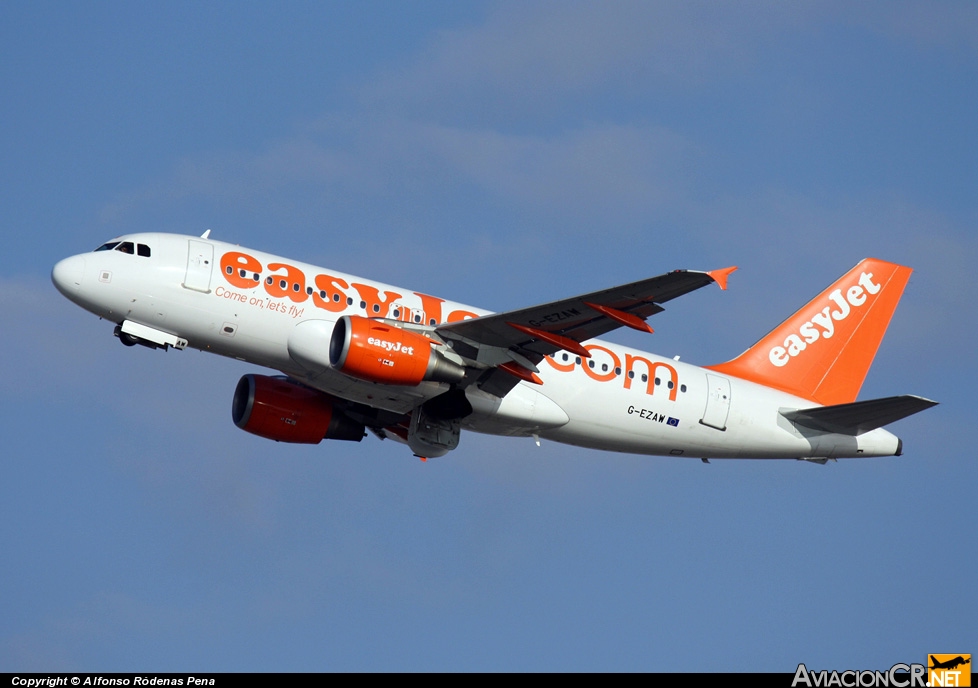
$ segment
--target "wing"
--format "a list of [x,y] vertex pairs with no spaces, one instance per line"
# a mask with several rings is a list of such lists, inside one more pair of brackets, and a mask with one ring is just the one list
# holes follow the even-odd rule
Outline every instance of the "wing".
[[708,272],[680,270],[628,284],[536,306],[437,326],[435,331],[458,355],[487,369],[478,378],[479,388],[502,397],[521,379],[539,383],[537,364],[546,356],[561,350],[567,350],[583,357],[591,356],[580,343],[624,326],[652,333],[644,319],[664,310],[660,304],[715,282],[725,290],[727,277],[736,267]]

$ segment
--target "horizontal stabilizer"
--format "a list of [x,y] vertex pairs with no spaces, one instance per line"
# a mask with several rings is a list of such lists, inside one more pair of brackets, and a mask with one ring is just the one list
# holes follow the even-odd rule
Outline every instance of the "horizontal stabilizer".
[[847,435],[860,435],[934,406],[938,403],[918,396],[910,395],[897,396],[836,405],[797,410],[782,409],[780,414],[794,423],[816,430]]

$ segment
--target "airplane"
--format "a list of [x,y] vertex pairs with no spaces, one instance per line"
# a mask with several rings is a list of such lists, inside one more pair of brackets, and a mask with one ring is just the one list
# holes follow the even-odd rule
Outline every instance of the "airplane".
[[52,282],[66,298],[115,325],[114,333],[124,345],[168,349],[196,348],[278,371],[282,375],[246,374],[239,380],[232,398],[232,421],[244,431],[279,442],[318,444],[324,439],[359,441],[369,433],[407,445],[420,459],[440,457],[457,448],[462,430],[551,441],[613,452],[693,458],[789,458],[824,463],[831,459],[902,455],[903,443],[882,427],[938,403],[913,395],[855,401],[912,270],[883,260],[866,258],[741,355],[725,363],[700,367],[595,338],[622,326],[652,333],[646,319],[664,310],[663,303],[713,283],[724,289],[735,267],[712,271],[676,270],[659,276],[532,307],[497,313],[211,239],[209,230],[199,237],[157,233],[129,234],[112,239],[92,251],[60,260],[52,270]]
[[959,666],[970,663],[970,655],[967,659],[960,655],[952,659],[942,662],[937,661],[935,656],[931,655],[930,658],[932,665],[928,668],[933,669],[955,669]]

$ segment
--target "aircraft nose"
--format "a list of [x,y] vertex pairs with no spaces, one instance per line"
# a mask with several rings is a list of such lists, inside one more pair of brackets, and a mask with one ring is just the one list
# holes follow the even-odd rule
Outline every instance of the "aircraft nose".
[[70,297],[80,287],[83,277],[85,269],[85,256],[77,255],[62,260],[55,265],[51,275],[52,281],[58,290],[63,294]]

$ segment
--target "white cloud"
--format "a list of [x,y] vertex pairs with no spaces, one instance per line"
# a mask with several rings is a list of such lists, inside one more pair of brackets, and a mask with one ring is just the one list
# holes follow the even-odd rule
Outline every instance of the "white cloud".
[[[654,208],[684,195],[700,153],[681,136],[656,125],[594,124],[547,135],[507,134],[491,129],[451,127],[410,120],[365,119],[341,151],[333,141],[316,140],[308,136],[275,144],[256,154],[212,154],[198,161],[182,160],[170,179],[123,196],[103,209],[103,220],[112,225],[131,223],[152,208],[165,211],[181,204],[205,202],[216,208],[283,218],[300,214],[307,225],[329,225],[330,218],[358,206],[376,206],[379,199],[404,227],[433,211],[417,207],[443,208],[445,197],[480,197],[498,207],[537,216],[571,234],[581,230],[617,233],[647,216]],[[446,228],[430,222],[424,230],[442,234]],[[400,228],[387,226],[382,229],[388,237]]]
[[610,215],[632,215],[636,210],[645,212],[676,194],[677,178],[682,176],[682,158],[691,151],[683,138],[663,128],[610,125],[598,125],[564,132],[553,136],[508,135],[489,130],[470,130],[442,127],[430,127],[425,129],[427,148],[451,168],[502,199],[552,214],[575,217],[585,214],[592,220]]
[[272,143],[259,153],[237,152],[213,152],[179,160],[169,176],[148,187],[125,193],[102,208],[100,220],[107,225],[124,225],[134,215],[145,213],[148,208],[167,208],[183,202],[206,199],[219,205],[232,206],[245,210],[264,208],[297,187],[314,184],[321,193],[330,185],[345,180],[354,169],[341,153],[328,150],[313,142],[304,140],[301,134],[295,138]]
[[[663,262],[681,251],[693,268],[703,254],[749,267],[765,266],[763,287],[772,302],[755,301],[757,321],[769,324],[771,305],[779,312],[795,307],[813,292],[805,274],[820,288],[823,270],[832,277],[871,254],[915,265],[923,258],[939,266],[938,240],[917,251],[910,248],[922,232],[956,245],[967,231],[938,211],[898,198],[899,191],[878,190],[857,200],[816,198],[810,190],[762,179],[712,179],[711,157],[727,152],[630,111],[596,121],[587,119],[586,99],[602,89],[624,99],[667,83],[689,94],[714,77],[742,70],[763,57],[768,42],[851,24],[889,33],[899,41],[919,30],[934,45],[953,45],[975,11],[957,4],[917,23],[918,5],[898,5],[893,12],[840,5],[793,4],[625,3],[502,4],[494,6],[483,24],[437,34],[423,53],[403,67],[394,67],[365,84],[351,112],[335,110],[254,152],[211,153],[179,162],[170,178],[120,199],[106,210],[106,217],[161,216],[184,204],[255,219],[256,226],[290,227],[287,239],[314,253],[308,259],[395,281],[419,272],[438,272],[446,286],[472,263],[497,265],[518,273],[534,255],[541,264],[566,262],[563,245],[590,267],[619,268],[623,245]],[[568,107],[573,114],[562,126],[527,126],[528,110]],[[748,287],[755,277],[745,272],[736,279]],[[462,109],[474,116],[454,117]]]
[[[597,120],[588,119],[588,103],[599,89],[625,102],[654,92],[666,80],[685,95],[695,92],[702,80],[742,70],[763,57],[767,42],[846,23],[912,25],[884,12],[851,10],[847,7],[759,2],[746,4],[617,2],[613,3],[504,3],[493,6],[483,24],[436,34],[417,59],[378,75],[361,87],[363,97],[252,151],[211,152],[178,161],[168,178],[124,194],[103,209],[103,220],[111,226],[167,229],[181,211],[211,227],[211,216],[243,233],[288,227],[290,233],[329,233],[329,254],[354,260],[363,243],[380,243],[371,260],[402,255],[416,245],[453,246],[498,244],[502,252],[515,238],[534,247],[573,236],[628,236],[647,228],[654,217],[699,217],[701,187],[710,187],[710,156],[725,153],[627,107]],[[770,253],[787,242],[813,250],[817,235],[838,224],[800,224],[791,206],[808,204],[801,191],[764,189],[768,214],[783,206],[781,228],[753,235],[759,250]],[[710,205],[733,215],[715,213],[718,227],[754,230],[751,216],[737,213],[756,211],[750,198],[733,198]],[[540,108],[570,111],[548,127],[526,114]],[[951,21],[933,20],[931,34],[955,36]],[[911,17],[914,6],[900,5],[895,17]],[[970,10],[934,14],[961,15],[966,25]],[[487,207],[496,226],[483,225]]]
[[570,2],[504,3],[495,6],[483,25],[442,32],[416,62],[391,71],[363,89],[368,103],[386,103],[394,107],[421,106],[433,114],[435,105],[453,112],[456,99],[501,112],[529,107],[550,108],[564,98],[611,88],[648,88],[649,82],[699,82],[744,66],[755,57],[756,43],[797,23],[812,11],[804,5],[760,2],[730,5],[707,2],[661,3],[620,1],[609,3]]

